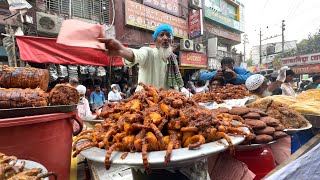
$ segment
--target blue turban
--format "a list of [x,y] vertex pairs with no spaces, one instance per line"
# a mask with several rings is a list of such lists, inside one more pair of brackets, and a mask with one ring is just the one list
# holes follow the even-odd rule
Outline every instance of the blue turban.
[[171,35],[172,36],[171,38],[175,37],[174,36],[173,30],[171,26],[167,24],[160,24],[156,29],[154,32],[154,34],[152,36],[153,39],[155,40],[160,32],[164,31],[168,31]]

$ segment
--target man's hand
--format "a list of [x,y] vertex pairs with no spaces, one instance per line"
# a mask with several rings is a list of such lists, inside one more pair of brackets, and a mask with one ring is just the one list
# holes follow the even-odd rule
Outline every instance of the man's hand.
[[223,78],[223,74],[222,71],[218,71],[213,78],[216,79],[222,79]]
[[130,61],[133,61],[134,57],[133,52],[129,49],[124,46],[121,42],[115,39],[108,39],[98,38],[99,41],[106,44],[105,45],[106,49],[104,51],[105,54],[109,56],[120,56]]
[[236,79],[237,78],[237,74],[232,70],[228,70],[229,73],[230,71],[233,75],[232,79]]
[[279,74],[276,80],[279,81],[284,82],[286,78],[286,70],[290,69],[289,68],[288,66],[283,66],[285,67],[281,67],[279,71]]

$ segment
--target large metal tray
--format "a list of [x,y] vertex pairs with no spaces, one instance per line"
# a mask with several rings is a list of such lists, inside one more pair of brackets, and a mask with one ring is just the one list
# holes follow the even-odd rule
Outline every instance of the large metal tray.
[[292,135],[298,133],[296,132],[307,130],[312,128],[313,127],[311,123],[308,122],[307,127],[300,128],[296,129],[293,128],[289,129],[284,129],[283,131],[289,135]]
[[5,109],[0,109],[0,119],[9,118],[21,117],[28,116],[41,115],[45,114],[58,113],[62,113],[71,112],[76,110],[77,105],[59,105],[57,106],[52,106],[34,107],[17,108]]
[[312,114],[302,114],[312,125],[313,128],[320,128],[320,115]]
[[[148,152],[148,160],[151,169],[161,169],[178,167],[182,167],[191,164],[195,162],[206,158],[212,155],[217,153],[222,152],[228,149],[228,144],[225,138],[217,141],[204,144],[201,145],[200,148],[194,150],[190,150],[187,148],[176,149],[172,151],[171,160],[166,166],[164,163],[164,158],[166,154],[166,151],[158,151]],[[143,168],[142,152],[129,153],[126,158],[122,160],[121,157],[124,152],[114,151],[111,156],[111,164],[126,165],[132,167]],[[86,158],[93,161],[104,163],[106,153],[106,149],[100,149],[95,147],[84,150],[79,153]],[[235,146],[241,143],[245,140],[244,136],[230,136],[232,142]],[[241,128],[241,129],[249,132],[248,128]],[[78,143],[78,147],[83,142],[83,141]]]

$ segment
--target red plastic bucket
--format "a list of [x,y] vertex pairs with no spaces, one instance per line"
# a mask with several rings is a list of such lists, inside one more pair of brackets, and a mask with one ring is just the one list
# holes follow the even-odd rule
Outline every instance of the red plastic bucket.
[[252,172],[255,173],[256,177],[255,176],[254,180],[259,180],[263,178],[265,176],[272,170],[276,167],[275,163],[271,149],[266,146],[264,146],[254,150],[240,151],[236,151],[235,156],[235,158],[245,163]]
[[75,119],[82,129],[82,123],[77,116],[77,112],[64,113],[60,113],[14,118],[0,119],[0,152],[18,157],[20,159],[26,159],[38,162],[46,167],[49,171],[53,171],[58,175],[58,179],[64,180],[65,179],[69,179],[70,174],[71,152],[72,145],[73,123]]

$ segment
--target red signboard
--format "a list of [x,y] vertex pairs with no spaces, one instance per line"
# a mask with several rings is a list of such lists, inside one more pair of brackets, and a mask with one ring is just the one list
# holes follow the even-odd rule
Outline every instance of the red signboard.
[[316,53],[314,54],[309,54],[298,56],[291,57],[285,58],[282,59],[282,65],[290,66],[303,65],[312,64],[316,64],[320,63],[320,53]]
[[208,64],[207,56],[204,54],[189,52],[180,52],[180,65],[183,66],[201,67],[207,68],[207,62]]
[[301,74],[316,73],[320,73],[320,64],[312,64],[314,65],[299,66],[289,67],[297,74]]
[[174,15],[178,16],[179,9],[178,8],[178,0],[160,0],[162,1],[154,0],[143,0],[143,4],[168,13]]
[[202,10],[193,10],[193,11],[189,13],[189,38],[191,39],[199,37],[202,35],[203,35],[203,25]]
[[151,30],[155,30],[158,25],[161,24],[168,24],[172,26],[174,32],[174,36],[182,38],[188,38],[188,21],[184,19],[174,16],[171,15],[147,6],[136,2],[131,0],[126,0],[125,13],[125,19],[126,25],[129,25],[142,28],[145,29]]

